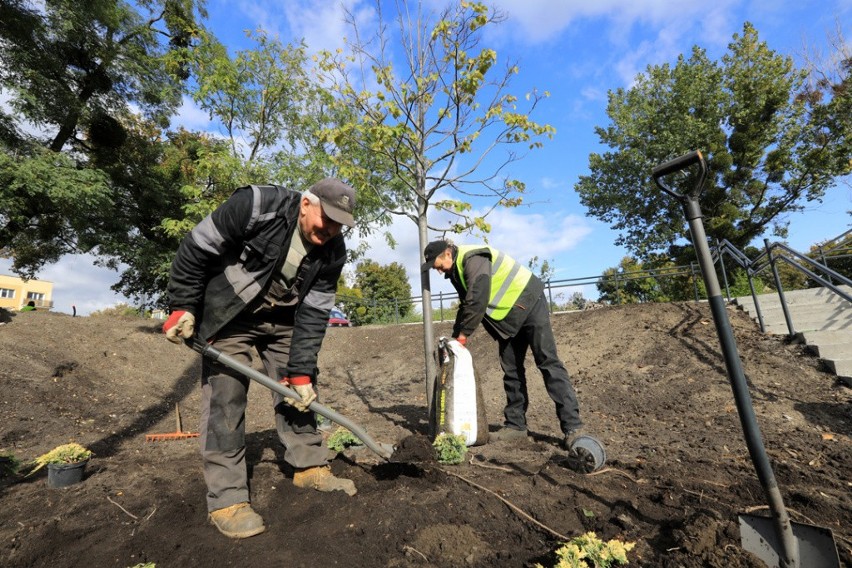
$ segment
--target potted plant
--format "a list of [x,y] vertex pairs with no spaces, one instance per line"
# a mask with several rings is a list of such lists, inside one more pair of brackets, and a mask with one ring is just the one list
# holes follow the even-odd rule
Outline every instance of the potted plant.
[[65,487],[76,483],[82,480],[86,464],[92,455],[91,451],[77,443],[68,443],[57,447],[50,451],[36,458],[33,462],[34,466],[29,476],[47,465],[48,472],[48,486],[53,487]]

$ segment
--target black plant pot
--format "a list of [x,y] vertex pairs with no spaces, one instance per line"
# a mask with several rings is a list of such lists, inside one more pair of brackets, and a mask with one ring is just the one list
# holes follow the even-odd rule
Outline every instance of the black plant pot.
[[63,464],[47,464],[48,472],[48,486],[54,488],[63,488],[77,483],[83,480],[86,465],[89,460],[85,460],[80,462]]

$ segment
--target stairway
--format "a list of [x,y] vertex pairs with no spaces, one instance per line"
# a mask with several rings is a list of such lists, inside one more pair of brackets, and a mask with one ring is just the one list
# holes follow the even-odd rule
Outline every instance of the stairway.
[[[801,289],[784,293],[797,341],[804,343],[839,380],[848,386],[852,386],[852,303],[826,288]],[[788,329],[778,294],[774,292],[757,296],[767,334],[789,335]],[[734,298],[735,303],[743,309],[755,322],[759,323],[752,296]],[[847,286],[839,286],[846,293],[852,295],[852,289]]]

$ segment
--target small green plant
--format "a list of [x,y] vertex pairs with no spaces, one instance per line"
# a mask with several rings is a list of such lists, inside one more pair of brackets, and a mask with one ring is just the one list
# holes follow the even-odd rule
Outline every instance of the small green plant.
[[152,562],[148,562],[150,563],[139,563],[130,568],[156,568],[156,564]]
[[466,441],[464,436],[445,433],[441,433],[435,439],[432,445],[435,450],[437,459],[441,464],[454,465],[461,463],[464,459],[467,449]]
[[76,443],[70,443],[58,446],[52,450],[36,458],[32,461],[33,468],[28,475],[31,475],[48,464],[63,464],[76,463],[87,460],[92,456],[92,452],[86,448]]
[[[601,541],[594,532],[588,532],[580,536],[576,537],[557,550],[556,554],[559,560],[552,568],[609,568],[616,566],[628,564],[627,553],[634,548],[635,543],[618,541],[613,539],[606,542]],[[545,568],[540,564],[536,564],[534,568]]]
[[327,443],[328,448],[333,451],[338,452],[343,451],[346,447],[363,445],[362,441],[345,428],[339,427],[336,431],[329,436]]
[[14,476],[17,473],[20,466],[20,461],[11,453],[0,452],[0,477]]

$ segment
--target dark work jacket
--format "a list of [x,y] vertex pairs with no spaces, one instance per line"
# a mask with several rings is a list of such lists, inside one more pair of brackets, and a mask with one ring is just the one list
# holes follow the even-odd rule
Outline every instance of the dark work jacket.
[[[184,310],[196,315],[198,337],[208,341],[229,322],[246,310],[251,310],[261,302],[272,281],[272,276],[281,270],[297,225],[302,194],[274,185],[241,187],[227,200],[197,225],[182,241],[172,265],[168,289],[171,311]],[[296,309],[292,342],[287,372],[290,376],[314,374],[319,350],[325,335],[330,311],[334,305],[337,283],[346,259],[346,247],[342,236],[338,235],[321,247],[313,247],[298,270],[299,299]]]
[[491,258],[490,251],[486,246],[481,249],[469,251],[462,260],[464,280],[468,285],[468,289],[464,287],[455,266],[458,250],[454,250],[452,270],[447,273],[448,278],[459,295],[460,304],[453,330],[453,337],[463,334],[470,337],[480,322],[494,339],[515,337],[525,321],[531,307],[541,298],[544,287],[542,281],[533,274],[514,306],[503,320],[496,321],[486,315],[491,286]]

